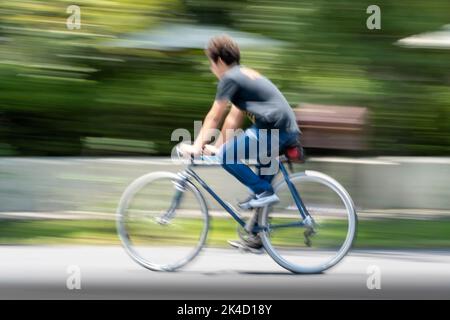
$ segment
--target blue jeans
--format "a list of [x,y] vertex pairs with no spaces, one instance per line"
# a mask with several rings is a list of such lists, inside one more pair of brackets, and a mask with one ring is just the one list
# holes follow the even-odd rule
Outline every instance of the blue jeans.
[[[234,176],[242,183],[252,190],[253,193],[258,194],[265,191],[273,191],[271,183],[273,178],[279,170],[278,163],[275,159],[286,147],[295,143],[299,133],[292,133],[284,131],[272,129],[258,129],[254,125],[240,134],[232,138],[222,146],[218,155],[224,169]],[[247,165],[243,161],[245,160],[255,163],[257,174]]]

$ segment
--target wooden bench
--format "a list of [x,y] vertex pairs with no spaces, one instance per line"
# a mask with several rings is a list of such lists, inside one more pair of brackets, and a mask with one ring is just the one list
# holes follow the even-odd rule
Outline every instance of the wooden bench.
[[368,148],[367,137],[367,132],[368,112],[367,108],[361,107],[338,106],[309,104],[300,104],[294,111],[296,115],[298,125],[302,131],[302,143],[304,147],[311,148],[335,149],[348,150],[365,150]]

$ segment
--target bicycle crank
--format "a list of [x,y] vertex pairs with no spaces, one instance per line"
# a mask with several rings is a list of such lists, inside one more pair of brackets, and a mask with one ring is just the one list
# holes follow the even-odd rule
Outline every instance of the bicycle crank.
[[306,228],[306,229],[303,234],[304,234],[304,242],[306,246],[311,247],[312,245],[311,237],[315,235],[317,232],[312,228]]

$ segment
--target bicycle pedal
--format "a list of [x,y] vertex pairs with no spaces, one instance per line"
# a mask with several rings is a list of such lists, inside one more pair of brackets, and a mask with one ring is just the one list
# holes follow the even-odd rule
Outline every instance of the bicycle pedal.
[[311,237],[318,233],[314,229],[310,228],[307,228],[304,232],[304,242],[306,246],[311,247],[312,245]]

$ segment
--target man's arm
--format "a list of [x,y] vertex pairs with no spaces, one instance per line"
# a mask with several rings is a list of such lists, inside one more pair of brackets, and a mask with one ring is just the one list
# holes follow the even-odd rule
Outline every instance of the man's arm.
[[211,138],[211,129],[216,129],[219,125],[223,118],[227,108],[228,102],[227,100],[215,100],[210,110],[205,118],[200,132],[193,145],[196,150],[201,152],[203,147]]
[[240,128],[241,128],[243,121],[245,117],[244,113],[234,105],[232,105],[232,107],[226,118],[222,127],[221,133],[214,145],[215,148],[219,148],[222,144],[229,140],[233,135],[234,134],[227,134],[227,130],[234,130]]

